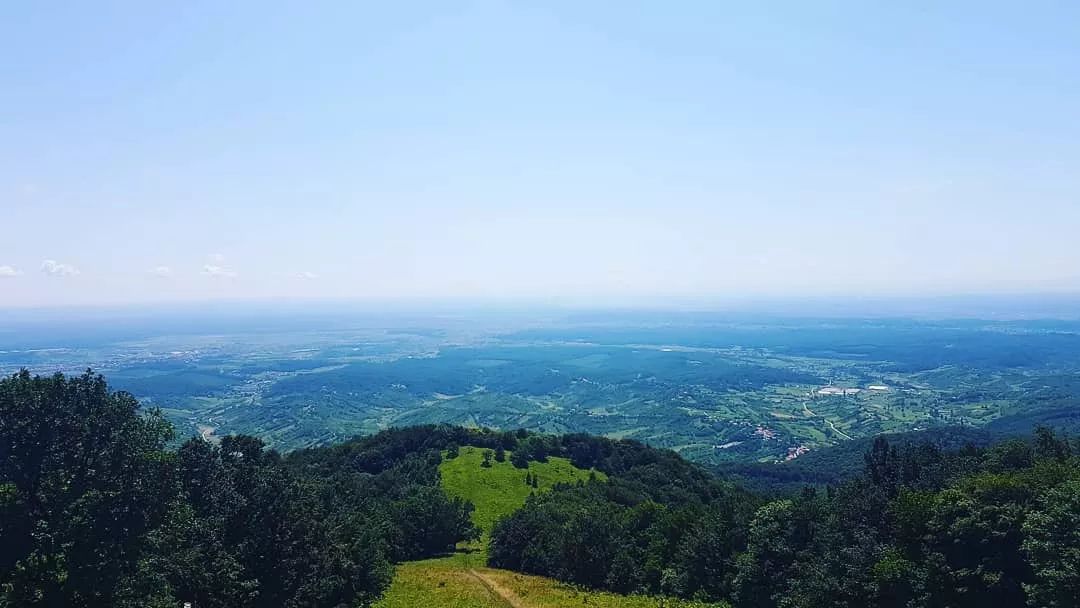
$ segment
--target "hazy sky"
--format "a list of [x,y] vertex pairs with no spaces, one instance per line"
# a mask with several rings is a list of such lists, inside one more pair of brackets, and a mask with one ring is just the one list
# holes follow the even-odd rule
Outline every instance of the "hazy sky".
[[933,293],[1080,289],[1080,2],[430,2],[63,2],[16,0],[0,3],[0,307],[264,297],[594,297]]

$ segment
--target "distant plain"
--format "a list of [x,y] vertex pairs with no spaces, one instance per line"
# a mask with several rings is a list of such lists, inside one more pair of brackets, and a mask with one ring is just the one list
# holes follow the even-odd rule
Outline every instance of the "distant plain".
[[505,429],[521,428],[554,433],[581,432],[645,441],[702,462],[778,461],[875,433],[958,424],[1019,431],[1041,422],[1070,427],[1079,424],[1073,403],[1080,395],[1080,321],[1039,319],[935,319],[652,312],[548,312],[504,314],[258,315],[135,321],[118,318],[79,329],[42,323],[0,327],[0,371],[8,374],[24,366],[38,373],[95,369],[151,407],[160,407],[184,437],[196,434],[211,438],[231,433],[255,434],[281,450],[323,444],[395,426],[440,422]]

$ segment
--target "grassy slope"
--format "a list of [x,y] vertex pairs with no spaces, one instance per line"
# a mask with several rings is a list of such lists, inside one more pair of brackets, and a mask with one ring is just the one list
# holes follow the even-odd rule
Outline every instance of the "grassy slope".
[[[490,468],[481,467],[483,449],[467,446],[461,448],[458,458],[444,460],[439,469],[443,486],[448,494],[468,500],[476,506],[472,520],[483,532],[482,546],[486,546],[486,542],[496,521],[521,507],[530,493],[537,490],[525,484],[526,470],[515,468],[509,461],[509,451],[505,462],[494,462]],[[571,483],[588,479],[590,472],[573,466],[568,459],[551,457],[547,462],[530,462],[528,471],[538,478],[538,491],[545,491],[560,482]],[[595,472],[596,477],[602,480],[606,478],[603,473]]]
[[[484,534],[480,545],[471,547],[472,551],[442,558],[399,564],[391,587],[375,608],[559,608],[586,605],[602,608],[653,608],[661,604],[658,599],[642,596],[622,596],[610,593],[583,591],[550,579],[485,567],[485,548],[492,527],[498,519],[522,506],[533,489],[524,483],[525,470],[515,468],[508,462],[494,462],[491,468],[481,467],[482,449],[463,446],[457,458],[444,461],[440,467],[442,483],[449,494],[466,498],[477,507],[472,517]],[[551,457],[547,463],[530,462],[528,471],[538,476],[539,491],[543,491],[560,482],[571,483],[588,478],[589,472],[575,467],[566,459]],[[667,599],[662,605],[669,608],[705,608],[704,604]]]
[[465,560],[471,558],[475,564],[481,565],[483,560],[480,556],[461,554],[443,558],[405,563],[397,566],[392,585],[381,600],[376,604],[376,608],[416,608],[428,606],[446,608],[503,608],[507,604],[492,593],[470,573],[470,566]]
[[[481,567],[483,561],[480,555],[458,554],[450,557],[403,564],[399,565],[392,587],[375,608],[576,608],[582,606],[599,608],[703,608],[714,606],[695,602],[666,599],[644,596],[624,596],[605,592],[583,591],[552,579]],[[491,584],[497,585],[499,591],[492,590]]]

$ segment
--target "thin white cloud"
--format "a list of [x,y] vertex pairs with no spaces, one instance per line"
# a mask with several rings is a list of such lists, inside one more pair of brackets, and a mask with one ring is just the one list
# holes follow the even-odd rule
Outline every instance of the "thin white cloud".
[[49,259],[42,262],[41,267],[41,271],[48,276],[59,277],[66,277],[78,275],[80,272],[77,268],[69,264],[59,262]]
[[202,274],[212,277],[223,278],[235,278],[238,274],[231,269],[226,267],[213,264],[207,264],[203,266]]
[[14,267],[9,265],[0,265],[0,278],[11,278],[19,276],[23,274],[21,271]]
[[320,276],[314,272],[308,271],[302,271],[295,274],[296,278],[307,280],[312,280],[316,279]]
[[172,269],[168,266],[161,265],[154,268],[150,270],[150,274],[156,277],[161,278],[167,278],[171,277],[173,273]]
[[239,275],[235,270],[225,265],[226,257],[220,253],[213,253],[207,255],[208,263],[204,264],[202,270],[202,274],[206,276],[218,278],[234,278]]

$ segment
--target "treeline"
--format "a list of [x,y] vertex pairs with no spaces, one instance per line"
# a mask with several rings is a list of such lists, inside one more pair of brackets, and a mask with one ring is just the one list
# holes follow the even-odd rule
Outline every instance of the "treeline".
[[436,555],[477,534],[469,519],[471,505],[447,497],[438,486],[438,453],[421,449],[407,451],[370,449],[341,463],[332,449],[284,457],[250,436],[225,437],[218,446],[193,438],[174,451],[166,449],[173,431],[157,412],[142,412],[130,394],[110,392],[100,375],[33,377],[26,371],[0,380],[0,606],[62,606],[177,607],[188,601],[198,608],[352,606],[369,604],[389,585],[393,561]]
[[949,452],[932,443],[893,445],[880,436],[866,454],[862,476],[823,490],[808,487],[794,496],[762,503],[737,493],[699,494],[700,501],[669,500],[667,491],[620,492],[621,480],[570,487],[531,497],[526,506],[495,526],[489,557],[491,565],[623,592],[661,593],[707,600],[726,600],[745,607],[888,606],[1077,606],[1080,601],[1080,462],[1077,446],[1041,428],[1030,441],[1010,440],[989,448],[969,447]]
[[[485,449],[510,451],[510,461],[519,468],[526,468],[529,461],[545,462],[549,457],[567,457],[576,467],[584,469],[594,468],[618,480],[620,491],[640,498],[649,497],[672,503],[707,501],[734,493],[745,497],[749,495],[720,480],[700,466],[686,461],[670,450],[657,449],[632,440],[615,440],[583,434],[540,435],[521,430],[503,432],[446,425],[422,425],[389,430],[330,446],[296,451],[288,455],[290,465],[327,479],[344,470],[358,470],[368,473],[378,473],[403,460],[424,453],[437,465],[439,452],[467,445]],[[437,474],[433,466],[431,475]]]
[[[796,459],[781,463],[729,462],[713,465],[709,468],[719,477],[735,481],[741,486],[758,494],[769,496],[784,496],[797,493],[806,485],[818,487],[835,486],[864,473],[863,455],[873,447],[876,437],[862,437],[820,450],[814,450]],[[928,443],[944,451],[954,451],[970,446],[985,447],[1006,437],[980,428],[965,426],[941,426],[923,430],[888,434],[886,440],[903,451]]]

